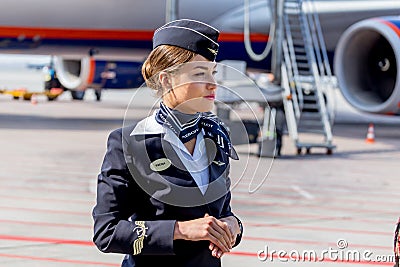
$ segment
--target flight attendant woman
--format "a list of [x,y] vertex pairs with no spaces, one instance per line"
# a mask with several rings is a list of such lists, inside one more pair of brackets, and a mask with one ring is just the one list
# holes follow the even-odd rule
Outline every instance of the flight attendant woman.
[[184,19],[170,22],[156,30],[153,37],[153,49],[143,66],[142,72],[148,86],[156,90],[162,98],[159,109],[152,115],[132,126],[113,131],[109,136],[106,154],[98,177],[97,194],[97,202],[93,210],[94,228],[94,242],[101,251],[126,254],[122,266],[175,266],[206,267],[221,266],[221,256],[239,243],[243,232],[241,222],[232,212],[230,206],[231,197],[229,171],[230,158],[239,159],[230,142],[227,131],[219,119],[210,112],[213,106],[217,87],[213,76],[216,71],[215,59],[218,49],[217,41],[219,33],[215,28],[198,21]]

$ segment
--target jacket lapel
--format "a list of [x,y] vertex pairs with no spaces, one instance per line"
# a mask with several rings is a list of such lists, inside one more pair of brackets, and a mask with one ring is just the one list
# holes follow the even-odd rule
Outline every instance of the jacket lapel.
[[220,147],[215,145],[214,141],[208,138],[205,138],[208,158],[209,164],[209,184],[206,192],[204,197],[209,209],[211,214],[218,216],[219,212],[218,211],[220,207],[220,203],[216,203],[216,199],[217,200],[225,196],[229,189],[227,186],[227,172],[229,167],[228,158],[224,152]]

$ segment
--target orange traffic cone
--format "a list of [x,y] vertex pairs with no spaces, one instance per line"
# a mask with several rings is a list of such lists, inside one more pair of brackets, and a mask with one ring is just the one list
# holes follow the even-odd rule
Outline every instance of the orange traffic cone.
[[371,122],[369,125],[367,134],[366,139],[366,143],[374,143],[375,141],[374,126]]
[[36,105],[38,103],[37,98],[35,94],[32,94],[31,99],[31,104]]

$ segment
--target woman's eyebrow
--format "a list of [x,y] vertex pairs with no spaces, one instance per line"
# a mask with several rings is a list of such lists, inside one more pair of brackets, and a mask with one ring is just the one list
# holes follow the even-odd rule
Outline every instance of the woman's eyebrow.
[[201,66],[197,66],[193,69],[199,69],[208,70],[208,67]]
[[[209,67],[201,66],[197,66],[193,68],[196,69],[209,70]],[[215,69],[217,65],[215,64],[216,65],[212,66],[212,69]]]

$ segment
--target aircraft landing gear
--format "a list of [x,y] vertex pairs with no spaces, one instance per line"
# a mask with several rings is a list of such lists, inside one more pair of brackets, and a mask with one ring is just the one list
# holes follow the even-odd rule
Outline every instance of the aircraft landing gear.
[[101,101],[101,99],[102,89],[94,89],[95,97],[96,97],[96,101]]
[[[73,100],[77,100],[82,101],[84,99],[85,93],[87,91],[71,90],[70,89],[71,95]],[[101,101],[102,89],[94,89],[94,92],[96,101]]]
[[82,91],[70,90],[71,95],[73,100],[77,100],[82,101],[84,97],[85,93],[85,91]]

